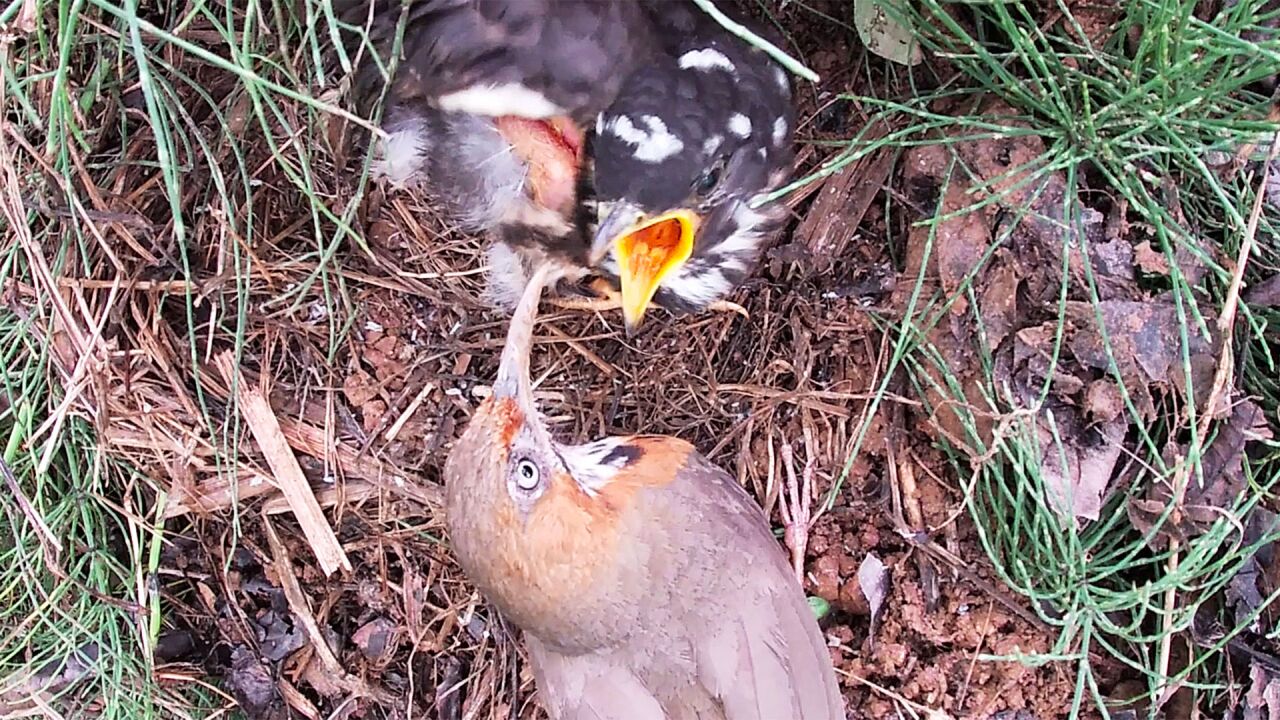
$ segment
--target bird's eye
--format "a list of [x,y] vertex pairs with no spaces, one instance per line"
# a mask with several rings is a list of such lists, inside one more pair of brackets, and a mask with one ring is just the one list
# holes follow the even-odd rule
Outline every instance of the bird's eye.
[[721,173],[719,167],[715,166],[700,175],[695,181],[693,185],[693,189],[696,194],[701,197],[705,197],[716,188],[720,180]]
[[533,490],[538,487],[540,476],[540,471],[538,465],[529,459],[525,458],[518,461],[516,468],[516,473],[515,478],[517,486],[522,490],[529,491]]

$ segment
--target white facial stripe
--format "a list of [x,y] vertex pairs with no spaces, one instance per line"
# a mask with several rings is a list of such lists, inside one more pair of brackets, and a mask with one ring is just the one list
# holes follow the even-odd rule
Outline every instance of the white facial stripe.
[[511,115],[533,119],[543,119],[563,114],[564,111],[539,92],[515,83],[508,83],[500,85],[472,86],[440,97],[438,103],[443,110],[451,112],[463,112],[480,115],[495,116]]
[[663,286],[684,300],[700,306],[704,306],[724,297],[733,289],[730,283],[719,268],[708,269],[704,268],[696,272],[690,271],[687,265],[663,280]]
[[752,129],[752,124],[749,118],[745,115],[741,113],[735,113],[730,116],[728,127],[729,131],[740,138],[746,138],[750,136]]
[[761,227],[767,219],[766,215],[753,209],[749,206],[751,201],[741,201],[736,203],[733,209],[733,217],[736,231],[714,247],[714,251],[720,254],[739,256],[749,256],[755,253],[760,239],[759,234]]
[[711,48],[706,48],[686,52],[679,59],[679,68],[684,69],[695,69],[707,71],[719,69],[732,73],[736,68],[726,55],[719,51]]
[[620,446],[627,445],[628,437],[610,437],[582,445],[556,445],[557,452],[566,465],[569,473],[586,493],[593,497],[613,480],[616,475],[626,464],[628,459],[625,454],[613,452]]
[[775,147],[781,147],[785,141],[788,128],[786,118],[780,117],[775,120],[773,128],[772,140]]
[[609,119],[605,124],[604,131],[635,147],[634,158],[649,163],[659,163],[675,155],[684,149],[683,142],[669,131],[662,119],[652,115],[642,115],[639,120],[645,128],[637,127],[630,117],[623,115]]

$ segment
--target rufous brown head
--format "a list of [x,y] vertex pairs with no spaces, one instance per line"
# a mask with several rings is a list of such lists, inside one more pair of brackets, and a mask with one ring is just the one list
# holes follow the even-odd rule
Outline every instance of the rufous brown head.
[[[519,625],[527,628],[563,614],[563,605],[628,585],[625,575],[645,572],[645,547],[620,541],[641,521],[633,511],[633,497],[642,487],[664,484],[674,478],[690,449],[686,443],[642,437],[614,437],[582,445],[559,444],[552,437],[535,404],[529,361],[538,302],[550,273],[544,268],[536,270],[513,315],[491,396],[479,406],[464,433],[451,452],[445,467],[446,515],[458,560],[470,578]],[[556,629],[553,634],[572,643],[573,627]]]

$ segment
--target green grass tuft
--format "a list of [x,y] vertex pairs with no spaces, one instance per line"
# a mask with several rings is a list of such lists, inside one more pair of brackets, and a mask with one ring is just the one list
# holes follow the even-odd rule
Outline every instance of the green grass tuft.
[[[1043,154],[1007,175],[1022,177],[1024,187],[987,192],[970,210],[993,203],[1004,193],[1040,187],[1050,173],[1066,177],[1065,227],[1078,225],[1082,208],[1077,199],[1102,187],[1148,227],[1173,270],[1163,287],[1176,301],[1181,317],[1182,374],[1190,395],[1196,395],[1187,347],[1194,336],[1207,337],[1230,285],[1232,264],[1244,238],[1260,181],[1259,165],[1277,128],[1270,98],[1259,91],[1280,66],[1280,38],[1274,30],[1280,10],[1263,11],[1260,3],[1237,3],[1209,19],[1197,18],[1197,2],[1154,0],[1120,4],[1110,32],[1091,39],[1064,3],[1051,8],[1031,2],[949,3],[926,0],[900,10],[921,33],[921,40],[944,68],[938,77],[915,77],[920,85],[937,88],[909,98],[852,97],[875,112],[867,133],[877,125],[895,128],[888,136],[871,142],[855,137],[840,156],[797,186],[887,148],[1032,135],[1044,141]],[[1124,489],[1110,498],[1099,520],[1077,529],[1052,509],[1046,493],[1034,416],[1042,407],[1020,408],[994,376],[991,348],[982,348],[979,361],[986,371],[979,388],[987,409],[1010,421],[993,446],[984,445],[979,418],[956,381],[939,383],[949,375],[944,355],[927,339],[930,329],[946,320],[957,302],[978,307],[971,284],[950,297],[909,276],[900,282],[915,283],[904,317],[884,318],[884,328],[896,339],[889,370],[901,368],[918,394],[932,391],[955,401],[978,462],[948,443],[955,468],[966,481],[969,509],[993,566],[1009,586],[1028,598],[1045,621],[1060,631],[1049,656],[1013,658],[1024,661],[1071,660],[1079,670],[1073,713],[1105,703],[1093,666],[1101,655],[1120,660],[1157,694],[1176,682],[1194,688],[1206,710],[1221,699],[1228,679],[1221,662],[1223,645],[1247,626],[1230,621],[1225,638],[1210,647],[1194,647],[1192,662],[1161,675],[1170,666],[1159,650],[1189,628],[1196,609],[1223,589],[1261,543],[1242,543],[1237,525],[1256,505],[1274,499],[1273,487],[1280,476],[1280,454],[1274,446],[1244,462],[1249,488],[1208,531],[1177,550],[1153,551],[1126,518],[1125,502],[1156,484],[1172,482],[1180,468],[1162,453],[1168,442],[1186,442],[1193,483],[1205,444],[1188,429],[1201,423],[1195,403],[1166,409],[1164,423],[1140,421],[1131,398],[1125,398],[1132,421]],[[1277,412],[1275,311],[1240,305],[1234,341],[1241,389],[1257,396],[1273,429]],[[1260,218],[1249,281],[1275,274],[1280,208],[1266,206]],[[1207,266],[1207,278],[1196,288],[1180,273],[1175,256],[1191,252]],[[1013,109],[1020,127],[995,122],[975,110],[980,103],[995,99]],[[1088,300],[1099,302],[1097,281],[1085,262]],[[1229,163],[1241,150],[1255,164],[1243,170]],[[1065,320],[1060,306],[1055,353],[1060,352]],[[913,208],[896,208],[913,221]],[[982,317],[968,318],[982,332]]]

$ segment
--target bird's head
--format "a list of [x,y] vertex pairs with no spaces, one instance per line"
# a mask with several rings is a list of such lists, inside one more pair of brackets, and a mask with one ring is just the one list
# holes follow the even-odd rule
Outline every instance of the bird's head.
[[512,317],[491,397],[485,400],[450,453],[445,469],[447,519],[458,560],[470,578],[522,628],[564,621],[569,625],[545,630],[566,642],[577,632],[561,616],[566,609],[604,592],[616,593],[641,586],[634,578],[647,572],[648,545],[624,540],[644,532],[643,490],[668,484],[688,459],[692,447],[674,438],[614,437],[578,446],[555,442],[534,401],[529,359],[539,298],[551,274],[545,265],[535,272]]
[[626,326],[634,330],[652,301],[676,311],[698,310],[726,295],[742,281],[754,265],[768,231],[775,227],[783,209],[777,202],[759,206],[755,202],[786,180],[792,157],[793,114],[787,76],[766,54],[726,37],[640,69],[625,82],[616,101],[599,117],[592,145],[598,222],[590,259],[619,280]]

